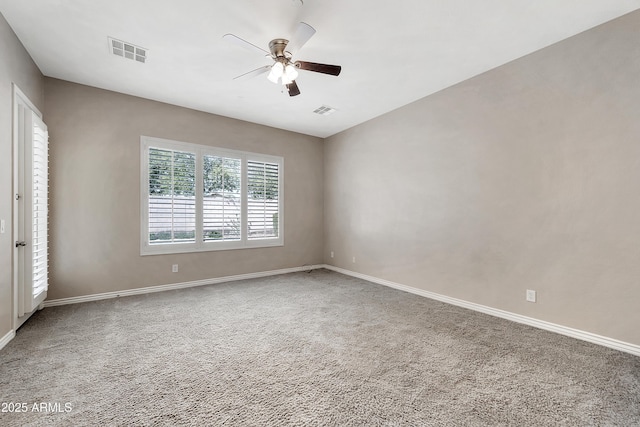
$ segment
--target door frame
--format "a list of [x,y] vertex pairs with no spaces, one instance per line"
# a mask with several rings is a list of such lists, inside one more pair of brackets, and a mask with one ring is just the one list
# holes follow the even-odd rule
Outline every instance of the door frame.
[[18,317],[19,307],[19,264],[19,259],[15,245],[19,235],[19,229],[20,221],[18,201],[16,199],[16,194],[19,194],[19,176],[21,169],[19,162],[20,158],[20,136],[19,107],[22,106],[31,110],[41,119],[43,118],[42,114],[37,107],[33,104],[16,83],[12,83],[12,108],[13,112],[12,123],[12,136],[13,142],[12,157],[12,234],[11,238],[12,246],[12,291],[13,297],[12,320],[12,328],[15,332],[29,316],[23,316],[22,320]]

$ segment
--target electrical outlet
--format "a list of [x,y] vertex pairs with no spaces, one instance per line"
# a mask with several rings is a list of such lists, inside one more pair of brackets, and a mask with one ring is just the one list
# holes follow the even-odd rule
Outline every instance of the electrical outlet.
[[173,273],[177,273],[179,271],[178,264],[173,264],[172,267],[172,271]]
[[333,258],[334,258],[334,253],[332,250],[330,253],[330,257]]
[[356,259],[355,255],[352,259],[352,262],[355,263],[356,263]]
[[535,303],[536,301],[536,291],[534,290],[526,290],[526,300],[529,302],[531,302]]

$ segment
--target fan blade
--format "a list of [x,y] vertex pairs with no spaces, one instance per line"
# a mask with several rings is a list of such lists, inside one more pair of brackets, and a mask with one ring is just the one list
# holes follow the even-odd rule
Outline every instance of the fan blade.
[[301,61],[296,61],[294,65],[299,69],[304,70],[326,74],[336,76],[340,74],[341,70],[341,66]]
[[296,52],[316,33],[315,29],[309,25],[303,22],[300,22],[293,36],[287,45],[286,51],[287,51],[293,55]]
[[269,52],[247,41],[232,34],[224,34],[223,39],[229,42],[237,45],[246,49],[260,54],[263,56],[271,54]]
[[233,80],[243,79],[244,80],[258,76],[267,72],[271,69],[272,65],[267,65],[256,69],[240,75],[233,78]]
[[286,85],[286,86],[291,97],[299,95],[301,93],[298,87],[296,81],[295,83],[295,79],[292,83]]

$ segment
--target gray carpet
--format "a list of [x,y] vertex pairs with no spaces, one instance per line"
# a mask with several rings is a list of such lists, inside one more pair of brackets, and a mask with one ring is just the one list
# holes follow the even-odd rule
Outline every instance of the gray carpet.
[[[627,354],[445,304],[324,270],[44,309],[36,314],[0,353],[0,402],[27,403],[27,413],[0,413],[0,426],[81,425],[280,425],[455,426],[640,425],[640,358]],[[51,404],[42,412],[33,412],[33,404]]]

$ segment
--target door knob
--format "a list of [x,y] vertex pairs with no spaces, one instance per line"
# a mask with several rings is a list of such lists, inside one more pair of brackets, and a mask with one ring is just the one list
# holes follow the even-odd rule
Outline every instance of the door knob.
[[26,246],[26,242],[24,241],[17,241],[15,244],[16,247]]

